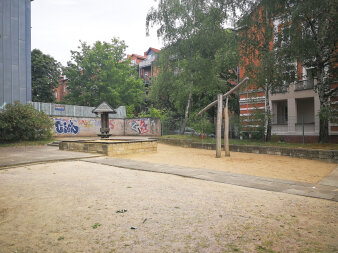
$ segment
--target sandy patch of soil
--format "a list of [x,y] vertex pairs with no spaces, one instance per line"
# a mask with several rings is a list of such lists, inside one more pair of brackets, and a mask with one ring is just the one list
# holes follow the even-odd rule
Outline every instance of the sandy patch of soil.
[[231,157],[225,157],[223,152],[221,158],[215,158],[216,151],[210,150],[187,148],[162,144],[159,143],[157,153],[142,153],[120,156],[123,158],[154,163],[158,163],[210,169],[219,170],[235,173],[252,175],[256,176],[274,178],[298,181],[302,182],[317,183],[331,172],[337,165],[333,163],[280,156],[235,152],[231,152]]
[[286,194],[259,190],[163,174],[137,171],[78,161],[62,162],[24,166],[0,171],[0,252],[236,252],[338,252],[337,232],[338,216],[338,203],[329,201]]

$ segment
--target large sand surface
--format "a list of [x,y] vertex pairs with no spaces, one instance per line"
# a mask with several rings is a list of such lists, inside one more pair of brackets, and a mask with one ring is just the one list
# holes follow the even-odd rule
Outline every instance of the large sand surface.
[[158,151],[155,153],[139,153],[121,156],[121,157],[134,160],[165,164],[185,166],[199,168],[203,168],[226,171],[228,172],[258,176],[298,181],[302,182],[317,183],[331,172],[337,165],[333,163],[324,162],[320,161],[279,156],[259,154],[232,152],[230,157],[225,157],[222,151],[222,158],[215,158],[216,150],[211,150],[188,148],[181,147],[162,144],[158,144]]
[[[0,252],[226,252],[338,252],[337,228],[338,220],[338,203],[330,201],[242,187],[163,174],[131,170],[80,161],[63,162],[23,166],[0,171]],[[186,154],[187,160],[191,158],[184,149],[176,149]],[[198,159],[201,163],[205,162],[202,155]],[[233,160],[241,160],[233,154]],[[177,160],[180,154],[171,158]],[[125,213],[116,213],[125,209]],[[249,159],[245,164],[250,166]]]

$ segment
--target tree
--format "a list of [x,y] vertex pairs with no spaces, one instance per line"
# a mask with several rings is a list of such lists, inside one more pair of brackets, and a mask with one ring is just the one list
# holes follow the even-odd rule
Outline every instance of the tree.
[[[224,42],[227,36],[232,36],[231,31],[224,31],[223,24],[227,14],[226,9],[227,5],[223,3],[225,1],[212,1],[190,0],[184,1],[170,0],[166,1],[159,1],[157,9],[152,8],[147,16],[146,22],[147,32],[152,25],[158,25],[157,35],[164,40],[166,47],[161,51],[159,63],[160,73],[152,90],[151,94],[159,104],[164,105],[176,111],[185,118],[181,127],[182,134],[189,118],[190,111],[199,109],[214,99],[217,92],[221,92],[228,89],[221,77],[220,72],[227,73],[223,68],[221,72],[219,68],[224,62],[220,61],[221,48],[226,48]],[[233,65],[237,66],[237,60],[234,62],[229,62],[225,69],[231,69]],[[236,45],[232,45],[233,52],[237,52]]]
[[[275,90],[282,89],[294,82],[298,81],[303,78],[297,75],[297,63],[305,68],[312,68],[316,79],[314,89],[318,94],[320,102],[320,125],[319,142],[328,142],[328,122],[334,118],[334,110],[330,110],[330,101],[332,97],[337,95],[337,88],[331,90],[331,84],[334,80],[337,70],[337,28],[338,23],[337,18],[338,3],[334,0],[325,0],[321,1],[313,0],[259,0],[252,1],[250,7],[239,23],[242,28],[247,27],[249,33],[244,33],[244,39],[241,44],[241,48],[245,55],[254,59],[259,60],[259,64],[253,61],[246,64],[247,71],[253,74],[255,83],[264,89],[267,96]],[[285,27],[279,31],[273,31],[273,22],[277,20]]]
[[91,46],[84,42],[80,42],[79,51],[71,51],[71,56],[72,62],[68,62],[63,71],[68,77],[67,87],[69,92],[65,97],[66,102],[79,105],[96,106],[103,101],[105,101],[114,107],[121,105],[133,105],[138,106],[143,102],[142,95],[144,94],[142,81],[138,78],[136,69],[130,65],[130,61],[125,58],[125,53],[126,46],[124,42],[114,38],[110,43],[97,41]]
[[39,49],[34,49],[31,53],[32,78],[32,100],[36,102],[54,102],[53,89],[58,86],[58,82],[60,74],[60,65],[54,58],[49,55],[43,54]]
[[[265,140],[268,141],[271,139],[271,131],[272,127],[271,116],[271,111],[269,103],[270,94],[276,91],[281,91],[280,86],[281,88],[284,84],[280,74],[284,72],[279,70],[281,70],[282,62],[280,61],[278,65],[275,65],[276,59],[274,48],[276,46],[273,42],[274,34],[274,29],[273,24],[275,15],[279,10],[279,4],[273,0],[260,0],[256,5],[252,4],[250,10],[243,14],[238,22],[240,38],[240,43],[241,65],[245,70],[245,74],[250,77],[250,83],[253,83],[256,89],[264,91],[265,97],[264,130]],[[254,114],[251,119],[257,126],[257,118]],[[262,114],[258,110],[257,114]]]
[[338,2],[334,0],[324,0],[320,1],[312,0],[303,1],[299,0],[285,0],[284,9],[280,18],[284,23],[289,22],[290,26],[283,31],[284,35],[290,36],[290,43],[287,43],[284,48],[280,50],[281,58],[288,59],[294,58],[306,68],[313,68],[315,75],[316,83],[315,81],[314,89],[318,94],[320,102],[320,114],[319,112],[320,123],[319,142],[328,142],[329,133],[328,128],[328,124],[329,120],[337,120],[337,112],[332,110],[330,101],[333,97],[338,95],[338,87],[331,89],[331,84],[336,81],[337,71],[337,59],[338,55],[337,40],[337,33],[338,21],[337,16]]

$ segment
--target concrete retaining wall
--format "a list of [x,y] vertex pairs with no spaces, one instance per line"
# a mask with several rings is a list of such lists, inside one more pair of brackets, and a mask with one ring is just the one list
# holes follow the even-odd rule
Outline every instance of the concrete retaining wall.
[[[101,126],[101,122],[100,118],[75,117],[71,117],[53,116],[52,118],[54,122],[54,136],[70,137],[73,136],[86,136],[84,137],[96,136],[100,131]],[[114,136],[122,136],[126,135],[131,136],[161,136],[161,124],[160,119],[146,118],[141,119],[110,119],[109,122],[110,133]]]
[[[321,150],[303,149],[299,149],[279,147],[258,146],[242,145],[229,145],[230,151],[237,152],[251,153],[264,154],[277,155],[286,156],[316,160],[338,163],[338,151],[334,150]],[[205,144],[189,141],[172,139],[160,138],[159,142],[172,145],[195,148],[214,150],[216,149],[216,144],[208,143],[203,143]]]

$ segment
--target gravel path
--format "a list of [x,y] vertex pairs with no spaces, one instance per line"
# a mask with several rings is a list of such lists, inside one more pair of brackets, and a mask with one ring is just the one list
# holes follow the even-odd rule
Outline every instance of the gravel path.
[[130,170],[80,161],[63,162],[23,166],[0,171],[0,252],[148,252],[309,252],[338,252],[337,230],[338,216],[338,203],[329,201],[247,188],[169,175]]

